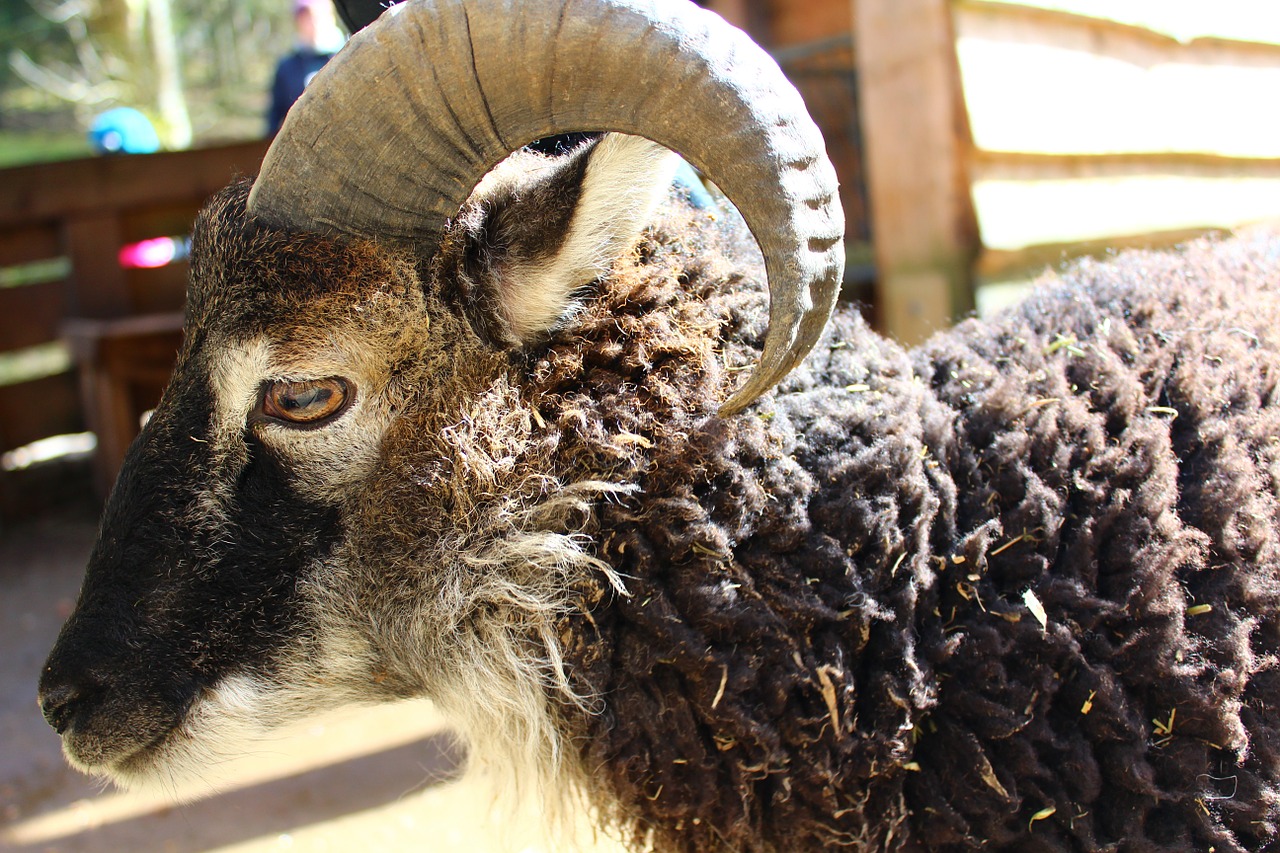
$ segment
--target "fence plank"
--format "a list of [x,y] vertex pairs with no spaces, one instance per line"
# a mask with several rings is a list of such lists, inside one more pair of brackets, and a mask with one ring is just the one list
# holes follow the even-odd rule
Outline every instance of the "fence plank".
[[263,140],[214,148],[141,155],[106,157],[6,169],[0,185],[0,226],[22,225],[35,220],[54,219],[106,209],[119,210],[201,199],[222,188],[237,174],[251,175],[257,172],[268,143]]
[[1150,174],[1122,178],[1098,178],[1039,180],[977,180],[973,190],[986,248],[1006,251],[1050,243],[1091,242],[1109,237],[1181,230],[1228,228],[1251,222],[1280,218],[1280,177],[1211,178],[1188,175]]
[[956,7],[957,51],[975,145],[982,150],[1060,154],[1191,152],[1250,158],[1280,158],[1280,111],[1268,108],[1280,90],[1280,46],[1219,40],[1184,43],[1151,31],[1095,19],[1001,4],[966,2]]
[[51,224],[28,225],[0,230],[0,267],[14,266],[56,257],[61,254],[56,228]]
[[884,330],[906,343],[916,343],[944,326],[972,304],[971,264],[977,250],[976,226],[969,194],[966,157],[970,146],[962,109],[948,0],[854,0],[858,73],[867,181],[878,272],[877,307]]
[[10,351],[46,343],[57,339],[59,335],[59,326],[65,310],[64,298],[65,284],[61,280],[41,284],[0,289],[0,351]]
[[0,393],[0,451],[7,451],[50,436],[83,431],[85,427],[79,399],[79,390],[74,373],[69,372],[4,387]]
[[958,5],[983,5],[1008,7],[1012,12],[1026,15],[1088,17],[1102,23],[1141,29],[1186,43],[1227,40],[1271,46],[1280,44],[1280,18],[1274,14],[1274,0],[1216,0],[1212,3],[1183,0],[1048,0],[959,0]]

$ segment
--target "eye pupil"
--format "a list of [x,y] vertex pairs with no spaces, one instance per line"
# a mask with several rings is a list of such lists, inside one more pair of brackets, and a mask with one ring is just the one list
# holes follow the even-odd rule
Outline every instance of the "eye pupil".
[[281,395],[281,400],[285,409],[290,412],[301,411],[322,407],[333,395],[332,390],[323,388],[314,387],[308,388],[297,394],[285,393]]
[[262,401],[262,412],[269,417],[291,423],[313,425],[332,417],[342,411],[348,398],[348,383],[340,378],[334,377],[325,379],[297,381],[279,380],[269,383],[265,389]]

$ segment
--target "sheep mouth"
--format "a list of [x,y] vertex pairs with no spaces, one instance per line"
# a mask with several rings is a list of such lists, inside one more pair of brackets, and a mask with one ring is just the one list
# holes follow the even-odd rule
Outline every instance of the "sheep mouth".
[[212,685],[197,689],[181,709],[152,707],[151,713],[114,714],[112,723],[97,722],[98,729],[70,727],[63,734],[63,752],[73,767],[127,790],[152,790],[180,802],[204,796],[234,784],[237,769],[233,759],[251,750],[253,745],[271,737],[279,726],[299,717],[310,704],[293,707],[276,695],[279,687],[261,678],[242,674],[224,677]]
[[84,700],[81,707],[57,720],[63,754],[74,768],[87,774],[106,779],[123,788],[133,788],[168,779],[170,767],[189,748],[184,745],[193,701],[187,700],[176,707],[162,700],[129,693],[101,694]]
[[163,761],[161,757],[170,734],[166,733],[134,750],[115,761],[105,772],[115,783],[123,787],[133,787],[143,781],[157,775]]
[[81,730],[73,726],[62,735],[62,749],[67,760],[80,771],[97,776],[103,776],[124,787],[131,787],[139,781],[156,774],[160,766],[164,764],[164,756],[181,724],[177,722],[148,726],[151,731],[133,732],[124,737]]

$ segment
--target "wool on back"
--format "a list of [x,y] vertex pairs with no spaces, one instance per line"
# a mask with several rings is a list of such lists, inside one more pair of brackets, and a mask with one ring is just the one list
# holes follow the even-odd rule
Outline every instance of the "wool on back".
[[[935,844],[978,838],[1013,849],[1260,850],[1276,842],[1280,819],[1280,620],[1280,247],[1261,234],[1253,239],[1195,244],[1180,254],[1131,253],[1109,262],[1085,262],[995,325],[965,323],[915,353],[916,367],[950,411],[943,430],[929,438],[956,483],[955,510],[935,532],[967,560],[942,572],[933,591],[941,619],[924,632],[933,651],[940,698],[917,748],[920,764],[940,767],[908,782],[915,813],[937,812],[921,836]],[[1043,609],[1044,623],[1026,606],[1030,595]]]
[[873,333],[853,312],[838,316],[827,339],[773,397],[738,419],[714,418],[714,406],[749,361],[765,322],[755,270],[725,261],[738,256],[692,228],[659,232],[630,273],[614,277],[574,325],[530,360],[531,394],[548,426],[544,445],[564,471],[637,484],[633,497],[603,505],[588,529],[629,590],[619,597],[602,580],[581,590],[582,612],[564,620],[567,662],[583,694],[601,699],[595,715],[564,708],[593,786],[636,840],[672,850],[797,850],[844,844],[867,850],[1258,850],[1280,838],[1280,541],[1280,332],[1280,256],[1267,240],[1196,244],[1178,257],[1145,253],[1080,265],[995,323],[965,322],[911,353]]

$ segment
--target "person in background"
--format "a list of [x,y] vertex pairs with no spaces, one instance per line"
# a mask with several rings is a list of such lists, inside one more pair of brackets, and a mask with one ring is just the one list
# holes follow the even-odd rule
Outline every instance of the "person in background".
[[278,62],[273,80],[267,123],[267,134],[270,138],[277,133],[286,114],[312,78],[342,45],[344,38],[335,21],[333,8],[329,0],[294,0],[294,18],[296,33],[295,48]]

